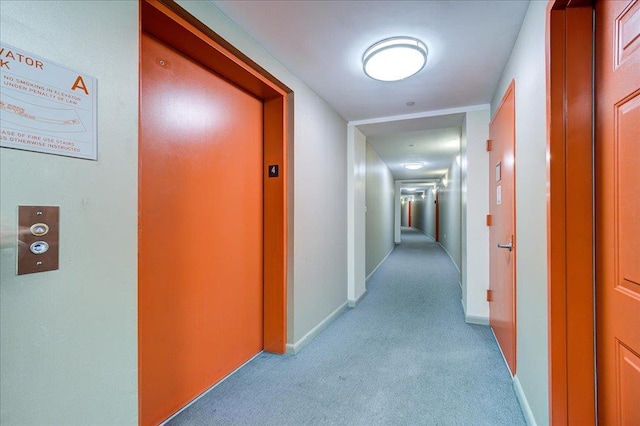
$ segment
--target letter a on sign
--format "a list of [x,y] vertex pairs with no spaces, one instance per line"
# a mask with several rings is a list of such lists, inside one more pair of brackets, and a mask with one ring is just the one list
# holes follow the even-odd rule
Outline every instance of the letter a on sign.
[[[97,106],[98,82],[96,78],[82,71],[70,69],[16,47],[10,46],[0,40],[0,99],[2,106],[0,113],[0,148],[10,148],[96,161],[98,156]],[[5,117],[5,102],[9,102],[8,113]],[[26,90],[32,87],[40,90]]]
[[72,90],[80,89],[80,90],[84,91],[86,95],[90,95],[86,87],[86,85],[82,77],[83,76],[78,76],[75,81],[71,89]]

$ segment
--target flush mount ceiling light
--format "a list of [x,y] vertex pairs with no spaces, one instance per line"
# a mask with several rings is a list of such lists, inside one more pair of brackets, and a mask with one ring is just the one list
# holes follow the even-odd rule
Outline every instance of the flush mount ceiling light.
[[424,168],[424,163],[422,162],[411,162],[409,163],[405,163],[404,166],[406,169],[411,170],[417,170],[422,168],[423,166]]
[[409,37],[395,37],[380,41],[368,48],[364,55],[362,60],[365,73],[371,78],[382,81],[395,81],[407,78],[417,73],[425,66],[428,52],[425,44],[417,39]]

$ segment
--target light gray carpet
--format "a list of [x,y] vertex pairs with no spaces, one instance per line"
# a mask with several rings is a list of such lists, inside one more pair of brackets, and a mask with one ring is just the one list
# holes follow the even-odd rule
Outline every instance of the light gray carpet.
[[489,327],[466,324],[463,319],[458,273],[448,256],[439,245],[413,229],[403,229],[402,241],[369,281],[367,294],[356,308],[347,310],[296,356],[280,356],[263,353],[172,420],[171,425],[525,425],[524,419],[513,390],[512,381]]

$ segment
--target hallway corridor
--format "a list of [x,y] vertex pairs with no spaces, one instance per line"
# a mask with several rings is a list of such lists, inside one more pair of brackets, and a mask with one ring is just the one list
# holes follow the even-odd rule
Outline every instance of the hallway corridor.
[[355,309],[347,309],[315,339],[295,356],[279,356],[263,353],[170,421],[169,425],[312,425],[323,424],[346,425],[525,425],[524,419],[514,393],[511,379],[489,327],[466,324],[463,319],[458,272],[448,256],[438,244],[415,230],[404,228],[402,234],[402,244],[398,245],[367,283],[367,293]]

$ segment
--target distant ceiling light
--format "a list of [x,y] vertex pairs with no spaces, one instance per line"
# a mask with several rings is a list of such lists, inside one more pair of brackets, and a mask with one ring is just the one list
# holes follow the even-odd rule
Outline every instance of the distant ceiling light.
[[371,78],[382,81],[398,81],[409,77],[417,73],[425,66],[428,52],[425,44],[417,39],[409,37],[395,37],[380,41],[366,50],[362,60],[365,73]]
[[406,191],[412,192],[416,191],[417,188],[413,187],[409,187],[411,188],[405,188]]
[[423,166],[424,168],[424,163],[422,162],[411,162],[409,163],[405,163],[404,166],[406,169],[413,170],[417,170],[422,168]]
[[457,155],[455,159],[458,166],[460,166],[461,162],[461,158],[460,155]]

